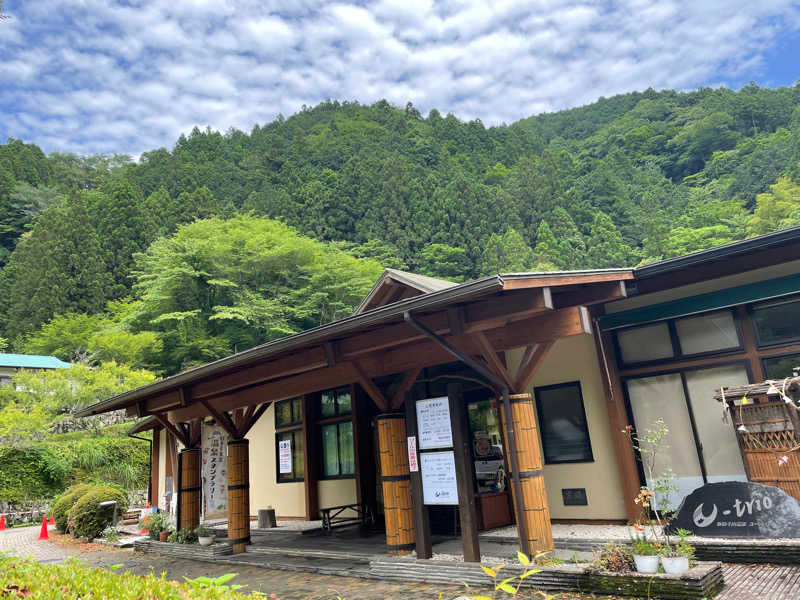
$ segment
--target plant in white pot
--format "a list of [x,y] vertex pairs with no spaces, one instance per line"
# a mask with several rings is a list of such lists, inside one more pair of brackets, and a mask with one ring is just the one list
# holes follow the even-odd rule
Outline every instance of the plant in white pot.
[[686,574],[694,561],[694,547],[687,541],[687,537],[692,534],[690,531],[683,529],[678,529],[676,533],[679,537],[678,541],[673,547],[667,546],[665,551],[661,557],[661,563],[663,568],[666,573],[678,575],[682,575]]
[[215,534],[210,530],[203,525],[199,525],[195,530],[195,535],[196,533],[198,539],[198,543],[202,546],[208,546],[213,544],[215,540]]
[[636,567],[637,572],[644,573],[657,573],[659,566],[659,546],[655,542],[648,539],[644,533],[633,539],[632,543],[633,557]]

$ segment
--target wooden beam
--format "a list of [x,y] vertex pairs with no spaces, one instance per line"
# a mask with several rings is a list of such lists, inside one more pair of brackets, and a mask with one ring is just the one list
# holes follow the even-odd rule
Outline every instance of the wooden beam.
[[477,344],[481,354],[486,361],[490,370],[496,375],[501,378],[508,388],[513,390],[513,382],[505,366],[500,359],[496,351],[491,344],[486,336],[483,332],[477,332],[472,336]]
[[[424,503],[424,496],[422,479],[419,464],[419,451],[417,446],[417,468],[409,472],[412,511],[417,559],[432,559],[432,546],[429,509]],[[415,397],[409,392],[405,397],[406,435],[418,441],[418,428]]]
[[527,360],[524,356],[518,370],[514,385],[511,389],[516,393],[522,393],[526,392],[545,357],[548,352],[554,344],[554,340],[538,343],[529,356],[526,350]]
[[217,410],[207,399],[201,399],[200,403],[205,407],[208,412],[225,431],[234,439],[240,439],[239,432],[227,412]]
[[241,433],[242,437],[245,437],[257,422],[272,403],[273,402],[264,402],[253,412],[249,420],[245,422],[245,426],[243,431]]
[[555,304],[557,308],[579,305],[587,306],[622,299],[627,297],[627,289],[624,281],[613,281],[611,282],[594,284],[580,287],[576,290],[574,286],[565,288],[563,291],[556,289],[554,290]]
[[467,415],[467,407],[463,400],[461,384],[451,383],[447,385],[447,391],[450,414],[458,496],[459,514],[461,529],[463,556],[465,562],[480,562],[481,558],[478,531],[478,520],[474,484],[473,465],[471,457],[471,439]]
[[186,436],[184,431],[183,431],[162,414],[155,414],[154,417],[160,423],[169,431],[187,448],[191,447],[189,441]]
[[504,280],[504,290],[514,290],[534,288],[539,288],[543,286],[554,286],[595,283],[613,281],[630,280],[634,278],[633,270],[619,272],[599,272],[582,274],[578,273],[559,275],[548,275],[536,277],[508,278]]
[[303,485],[305,501],[305,517],[308,521],[319,519],[319,487],[318,483],[320,466],[320,441],[314,426],[314,398],[310,395],[304,395],[301,400],[303,406],[302,429],[304,444],[304,470]]
[[323,345],[323,349],[324,349],[328,366],[334,366],[338,361],[338,352],[336,347],[334,343],[330,342],[325,342]]
[[464,331],[464,320],[463,311],[458,307],[452,307],[447,309],[447,313],[448,325],[451,335],[462,335]]
[[[250,387],[214,398],[214,406],[219,410],[230,410],[268,401],[275,401],[361,381],[361,375],[369,382],[373,378],[408,371],[412,369],[452,362],[453,356],[433,341],[419,341],[364,357],[358,361],[360,376],[352,362],[346,362]],[[583,307],[571,307],[534,316],[511,325],[484,332],[494,350],[500,351],[523,347],[529,344],[591,332],[587,309]],[[193,403],[185,408],[177,407],[169,413],[171,418],[180,421],[209,414],[201,404]],[[448,339],[452,344],[468,355],[481,355],[481,350],[473,338],[467,335]]]
[[412,387],[423,367],[416,367],[405,372],[399,386],[394,393],[391,402],[391,409],[394,410],[398,409],[404,402],[406,392]]
[[356,372],[358,382],[381,411],[381,412],[388,412],[390,404],[380,390],[375,384],[370,377],[366,374],[358,363],[353,363],[353,366]]

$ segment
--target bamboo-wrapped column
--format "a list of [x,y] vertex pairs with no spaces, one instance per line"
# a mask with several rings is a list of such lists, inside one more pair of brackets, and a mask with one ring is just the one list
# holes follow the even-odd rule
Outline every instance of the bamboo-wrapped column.
[[381,414],[376,418],[378,429],[380,461],[387,543],[389,554],[408,554],[415,548],[415,542],[412,507],[405,418],[402,413]]
[[179,458],[178,511],[178,529],[195,529],[200,524],[201,500],[201,448],[187,448],[180,451]]
[[[518,532],[525,531],[525,540],[520,534],[520,544],[523,551],[531,554],[539,552],[554,550],[551,523],[542,468],[542,460],[531,393],[510,394],[511,417],[515,442],[519,473],[512,473],[513,478],[519,478],[521,490],[521,499],[516,497],[515,486],[511,485],[513,501],[516,509],[517,503],[521,501],[525,523],[523,529],[518,525]],[[509,432],[505,430],[505,408],[500,399],[506,454],[510,457],[508,442]]]
[[228,537],[235,553],[244,552],[250,541],[249,477],[249,439],[229,440],[228,445],[227,479],[228,487]]

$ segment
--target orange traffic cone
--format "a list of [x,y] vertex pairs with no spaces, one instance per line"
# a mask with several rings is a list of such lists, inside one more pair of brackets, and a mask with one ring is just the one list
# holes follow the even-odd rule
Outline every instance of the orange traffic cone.
[[6,529],[5,516],[4,514],[0,514],[0,531],[4,530]]
[[40,535],[38,539],[41,540],[47,540],[49,539],[47,527],[47,516],[43,517],[43,518]]
[[51,513],[49,520],[49,525],[55,525],[54,518]]

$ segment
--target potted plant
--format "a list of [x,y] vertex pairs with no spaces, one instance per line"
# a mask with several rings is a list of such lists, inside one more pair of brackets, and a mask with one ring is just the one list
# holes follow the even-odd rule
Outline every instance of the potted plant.
[[667,546],[666,551],[661,557],[661,563],[666,573],[678,575],[683,575],[687,573],[694,559],[694,547],[687,541],[687,537],[692,533],[684,529],[678,529],[676,533],[679,537],[678,542],[672,547]]
[[215,540],[215,534],[210,530],[201,524],[195,529],[195,533],[197,537],[198,541],[201,546],[209,546],[213,544]]
[[152,540],[166,541],[166,538],[162,540],[161,532],[166,532],[168,537],[170,528],[169,517],[166,513],[151,513],[142,518],[139,524],[140,528],[147,531]]
[[651,540],[647,539],[646,533],[636,537],[632,540],[633,556],[637,572],[644,573],[657,573],[659,565],[659,546]]
[[168,529],[166,530],[160,531],[158,534],[158,541],[161,542],[165,542],[169,541],[169,538],[172,532]]

